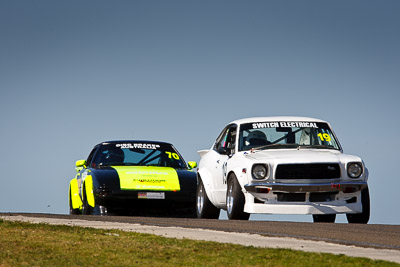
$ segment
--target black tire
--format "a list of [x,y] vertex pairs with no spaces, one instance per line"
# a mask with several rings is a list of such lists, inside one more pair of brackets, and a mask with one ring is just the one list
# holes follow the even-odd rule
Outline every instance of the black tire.
[[313,219],[314,223],[334,223],[336,218],[336,214],[321,214],[319,215],[313,215]]
[[182,216],[185,218],[197,218],[197,211],[196,213],[197,208],[193,208],[195,209],[191,209]]
[[[197,216],[196,209],[197,209],[195,200],[187,203],[172,204],[168,209],[166,213],[166,216],[176,218],[197,218]],[[157,210],[157,214],[161,214],[163,212],[158,212]]]
[[370,216],[370,201],[369,190],[367,186],[366,188],[361,191],[362,212],[363,213],[347,214],[346,215],[347,219],[349,223],[367,224],[369,220]]
[[198,180],[196,198],[196,212],[197,218],[208,219],[217,219],[219,218],[220,210],[212,204],[208,197],[203,184],[202,180],[199,178]]
[[107,215],[107,208],[103,206],[95,204],[95,207],[91,207],[87,202],[86,189],[84,184],[83,191],[83,198],[82,202],[83,202],[82,210],[82,214],[87,215],[103,215],[101,216]]
[[78,209],[73,209],[72,202],[72,196],[70,191],[69,194],[69,209],[70,207],[69,214],[72,215],[77,215],[81,214],[81,212],[78,207]]
[[245,197],[241,189],[241,187],[237,180],[236,176],[232,173],[229,177],[228,181],[227,190],[226,200],[227,206],[227,214],[229,219],[232,220],[248,220],[250,216],[250,214],[243,211],[245,202]]
[[85,215],[92,215],[94,210],[94,208],[89,205],[87,200],[86,191],[85,185],[84,184],[82,195],[82,200],[83,204],[82,209],[82,214]]

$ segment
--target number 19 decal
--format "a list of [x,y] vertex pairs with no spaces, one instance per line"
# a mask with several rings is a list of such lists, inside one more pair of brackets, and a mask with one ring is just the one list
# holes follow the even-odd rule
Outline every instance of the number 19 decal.
[[325,133],[321,134],[323,133],[319,133],[318,135],[321,140],[321,141],[325,141],[330,142],[331,140],[331,138],[329,134]]
[[175,153],[166,151],[165,153],[168,155],[168,158],[175,158],[173,159],[179,160],[179,155]]

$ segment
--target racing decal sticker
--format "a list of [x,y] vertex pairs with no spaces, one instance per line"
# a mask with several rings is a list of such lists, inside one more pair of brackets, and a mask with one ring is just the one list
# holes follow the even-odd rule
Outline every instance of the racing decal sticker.
[[113,168],[117,171],[120,181],[120,186],[121,190],[142,190],[165,191],[180,191],[180,186],[178,176],[176,170],[172,168],[168,167],[140,166],[114,166]]
[[325,141],[330,142],[331,140],[331,136],[329,134],[325,133],[319,133],[318,136],[321,140],[321,141]]
[[227,184],[227,162],[226,160],[223,164],[222,168],[223,176],[223,184]]
[[318,128],[317,123],[313,122],[262,122],[258,123],[252,123],[252,125],[253,129],[266,128],[271,128],[286,127],[290,127],[305,128],[303,127],[310,128]]
[[165,151],[165,152],[168,156],[168,158],[173,158],[177,160],[179,160],[180,159],[178,154],[177,153]]
[[121,148],[129,148],[146,149],[155,149],[153,150],[160,148],[160,145],[156,144],[137,143],[136,143],[123,143],[119,144],[116,144],[116,147]]

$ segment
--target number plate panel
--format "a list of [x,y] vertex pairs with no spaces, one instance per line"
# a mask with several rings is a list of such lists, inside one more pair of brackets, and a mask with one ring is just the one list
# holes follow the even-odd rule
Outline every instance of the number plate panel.
[[165,192],[138,192],[138,199],[165,199]]

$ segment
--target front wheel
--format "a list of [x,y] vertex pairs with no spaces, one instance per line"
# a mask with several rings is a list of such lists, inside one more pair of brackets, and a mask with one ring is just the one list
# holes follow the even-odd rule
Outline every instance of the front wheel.
[[196,206],[196,214],[198,218],[211,219],[218,219],[220,211],[220,210],[213,205],[209,199],[205,190],[204,185],[200,177],[198,183],[197,187]]
[[369,190],[367,186],[366,188],[361,191],[362,212],[363,213],[350,214],[346,214],[347,219],[349,223],[353,223],[366,224],[368,223],[370,216],[370,203]]
[[86,189],[84,185],[83,192],[83,196],[82,203],[83,201],[82,210],[82,214],[85,215],[107,215],[107,208],[103,206],[95,204],[95,207],[90,206],[87,200]]
[[314,223],[320,222],[325,223],[334,223],[336,218],[336,214],[320,214],[318,215],[313,215],[313,219]]
[[228,180],[226,200],[227,209],[227,214],[229,219],[232,220],[248,220],[251,214],[244,212],[245,197],[241,189],[241,187],[235,175],[231,174]]
[[93,214],[94,208],[89,205],[87,199],[86,190],[85,186],[84,186],[82,194],[82,203],[83,201],[82,208],[82,214],[85,215],[89,215]]

